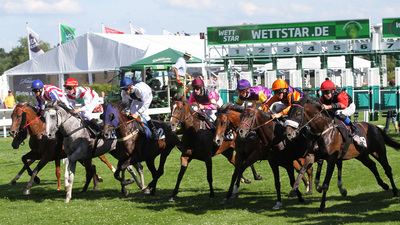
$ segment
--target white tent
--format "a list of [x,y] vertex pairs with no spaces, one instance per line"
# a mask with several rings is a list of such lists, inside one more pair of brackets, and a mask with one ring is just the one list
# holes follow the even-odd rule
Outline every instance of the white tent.
[[99,72],[113,70],[117,67],[129,65],[141,59],[149,56],[166,49],[171,48],[183,52],[187,51],[198,58],[204,59],[204,40],[200,40],[199,36],[179,36],[147,35],[115,34],[90,33],[86,33],[69,42],[55,48],[35,58],[4,72],[8,76],[12,75],[57,74],[86,73]]
[[[277,66],[279,70],[285,70],[296,69],[296,59],[294,58],[279,58]],[[345,57],[343,56],[339,56],[335,57],[328,57],[328,63],[327,68],[332,69],[345,68]],[[311,57],[309,58],[303,58],[303,62],[302,63],[303,69],[319,69],[321,65],[320,58],[318,57]],[[354,57],[354,68],[370,68],[370,61],[358,57]],[[269,63],[264,69],[268,70],[272,70],[272,63]]]

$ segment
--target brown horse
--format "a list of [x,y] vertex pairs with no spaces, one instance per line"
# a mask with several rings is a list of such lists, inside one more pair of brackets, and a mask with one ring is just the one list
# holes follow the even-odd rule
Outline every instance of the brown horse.
[[[290,184],[292,187],[295,181],[294,172],[293,161],[297,159],[305,156],[307,149],[304,141],[297,143],[286,141],[284,136],[285,128],[283,124],[272,118],[271,114],[257,109],[255,104],[250,108],[246,108],[241,115],[241,123],[237,130],[238,137],[245,138],[255,130],[258,136],[266,147],[266,151],[264,151],[267,156],[270,166],[274,174],[275,187],[277,192],[277,203],[273,208],[274,210],[278,209],[283,205],[281,197],[279,174],[279,165],[286,169],[288,175],[290,180]],[[301,193],[296,189],[296,194],[300,202],[304,202]]]
[[[308,135],[308,138],[317,144],[319,148],[313,148],[314,144],[309,145],[309,151],[304,165],[302,170],[313,164],[315,158],[324,159],[328,162],[326,175],[323,184],[323,194],[320,206],[317,212],[323,212],[325,207],[326,195],[329,187],[329,183],[333,172],[335,163],[339,161],[355,158],[360,161],[372,171],[378,183],[384,190],[388,190],[389,186],[380,178],[375,162],[370,159],[369,155],[375,158],[383,167],[386,175],[390,180],[392,187],[393,195],[397,196],[397,189],[394,182],[391,168],[388,162],[385,144],[391,146],[397,150],[400,148],[400,144],[394,141],[378,127],[372,124],[364,122],[356,123],[360,131],[359,135],[364,136],[368,147],[359,146],[351,143],[347,152],[343,152],[346,143],[335,125],[331,116],[321,109],[321,104],[319,99],[309,97],[299,102],[295,102],[289,112],[292,116],[289,119],[293,121],[291,124],[295,132],[298,127],[306,124],[311,127],[311,131]],[[292,130],[288,129],[288,136],[295,136]],[[302,124],[301,117],[306,118],[308,122]],[[297,127],[292,125],[297,123]],[[296,188],[295,184],[292,191]]]
[[[235,171],[232,177],[231,184],[228,192],[226,197],[221,204],[226,204],[229,202],[229,198],[235,198],[238,194],[238,190],[240,182],[237,180],[234,191],[233,188],[234,183],[236,180],[238,175],[239,175],[250,165],[254,171],[253,164],[249,164],[263,159],[267,159],[265,154],[263,153],[262,144],[258,136],[252,133],[246,139],[238,138],[235,139],[236,162]],[[239,126],[241,121],[240,116],[244,108],[236,106],[231,103],[226,103],[219,109],[217,117],[216,124],[217,129],[214,141],[218,144],[222,141],[225,133],[226,132],[231,129],[235,130]],[[303,180],[306,187],[306,191],[308,191],[308,194],[312,194],[311,179],[312,181],[312,171],[311,170],[307,171],[309,178],[309,183],[304,175]],[[304,159],[298,159],[293,161],[293,165],[296,170],[300,171]]]
[[209,198],[214,197],[214,190],[212,184],[213,180],[212,175],[212,157],[220,153],[226,157],[234,166],[235,164],[235,158],[233,153],[235,146],[233,141],[225,141],[219,146],[213,144],[213,138],[215,131],[214,129],[211,130],[206,128],[204,121],[198,118],[199,114],[192,109],[186,100],[179,99],[171,105],[171,119],[169,124],[172,130],[176,131],[177,126],[181,123],[181,130],[179,131],[183,133],[179,150],[182,152],[181,157],[181,168],[178,177],[177,182],[169,201],[174,201],[178,192],[179,186],[191,160],[196,159],[205,162],[207,171],[207,180],[209,184],[210,192]]
[[[30,189],[34,180],[38,185],[41,181],[37,176],[38,172],[50,161],[55,161],[56,165],[56,173],[58,184],[57,190],[62,190],[60,179],[61,175],[60,170],[60,159],[67,157],[62,148],[62,137],[60,137],[61,140],[54,141],[43,138],[43,135],[45,131],[46,124],[42,121],[41,116],[38,116],[38,111],[35,107],[28,103],[26,104],[20,104],[16,106],[11,116],[12,122],[9,133],[14,139],[12,145],[14,149],[18,148],[21,143],[27,138],[28,134],[30,134],[29,144],[31,151],[24,155],[22,159],[24,166],[16,178],[20,176],[24,171],[26,169],[31,177],[31,179],[28,184],[23,193],[27,195],[30,194]],[[89,162],[80,162],[85,166],[87,173],[87,181],[90,181],[92,168],[94,165]],[[111,170],[116,170],[108,162],[106,158],[103,155],[100,159],[108,165]],[[32,171],[29,166],[36,160],[40,160],[36,168]],[[102,178],[95,174],[96,177],[94,190],[98,189],[97,180],[102,180]],[[84,192],[87,188],[88,182],[83,190]]]
[[[148,140],[146,137],[146,129],[141,121],[137,119],[129,120],[123,112],[128,106],[128,102],[120,101],[112,105],[110,104],[106,105],[104,112],[104,127],[103,132],[106,139],[110,138],[114,130],[118,139],[115,156],[118,160],[118,166],[114,176],[117,180],[121,182],[121,191],[125,197],[130,193],[125,186],[133,182],[131,179],[125,181],[125,171],[129,165],[137,164],[139,162],[146,161],[146,164],[152,175],[153,179],[145,189],[152,195],[155,194],[157,182],[164,172],[164,165],[168,156],[173,148],[179,143],[178,136],[169,129],[168,125],[161,121],[153,120],[154,124],[158,131],[159,140]],[[160,154],[160,162],[157,171],[154,163],[155,159]]]

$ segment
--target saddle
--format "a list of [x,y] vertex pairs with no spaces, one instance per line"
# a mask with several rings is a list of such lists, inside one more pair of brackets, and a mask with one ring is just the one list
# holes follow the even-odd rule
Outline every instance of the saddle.
[[197,114],[198,118],[202,121],[203,121],[204,127],[207,129],[212,130],[216,130],[216,127],[213,122],[211,122],[209,118],[206,116],[202,115],[198,113]]
[[[339,157],[339,159],[343,159],[344,155],[345,156],[350,145],[352,142],[355,146],[366,147],[367,147],[366,142],[366,140],[362,133],[362,132],[358,132],[358,134],[353,137],[351,135],[351,128],[344,124],[344,122],[337,118],[335,118],[334,121],[345,142],[345,146],[342,151],[342,153]],[[356,124],[355,124],[359,129],[361,131],[361,127],[360,127]]]

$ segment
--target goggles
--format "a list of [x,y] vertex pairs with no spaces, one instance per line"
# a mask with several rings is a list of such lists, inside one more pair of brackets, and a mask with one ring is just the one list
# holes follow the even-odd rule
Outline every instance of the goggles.
[[326,95],[331,93],[331,90],[324,90],[323,89],[322,94]]
[[276,94],[280,94],[285,92],[283,91],[286,89],[276,89],[278,90],[274,90],[275,95]]
[[66,86],[67,91],[68,90],[71,90],[75,87],[71,86]]
[[40,92],[40,89],[32,89],[32,92],[35,93]]

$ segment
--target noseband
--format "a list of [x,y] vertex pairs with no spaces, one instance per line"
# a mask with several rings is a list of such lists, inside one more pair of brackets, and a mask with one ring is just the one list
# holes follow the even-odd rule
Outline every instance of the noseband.
[[[29,123],[27,123],[26,118],[26,110],[24,106],[24,108],[16,106],[15,108],[20,109],[23,113],[22,112],[23,121],[25,120],[25,124],[22,128],[22,124],[21,124],[19,129],[21,130],[21,131],[25,129],[30,125],[36,121],[40,118],[42,117],[40,116],[37,117]],[[38,131],[37,133],[33,134],[30,135],[33,136],[34,136],[38,134],[42,128],[44,123],[42,123],[41,127]],[[25,119],[24,118],[25,116]]]

